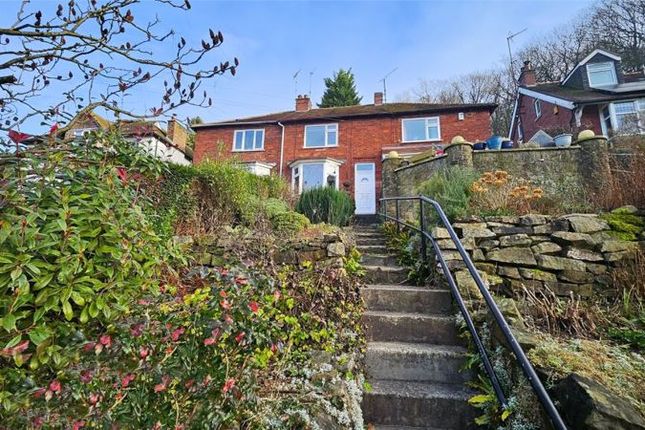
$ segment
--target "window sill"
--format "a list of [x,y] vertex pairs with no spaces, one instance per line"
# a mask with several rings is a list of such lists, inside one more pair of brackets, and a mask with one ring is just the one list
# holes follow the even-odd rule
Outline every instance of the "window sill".
[[263,149],[245,150],[237,150],[233,149],[231,152],[239,153],[252,152],[262,152],[265,150]]
[[329,146],[312,147],[304,146],[303,149],[323,149],[336,148],[340,146],[338,145],[331,145]]
[[407,141],[403,141],[400,143],[407,144],[412,144],[427,143],[431,143],[442,142],[442,140],[439,136],[439,138],[428,140],[419,140]]

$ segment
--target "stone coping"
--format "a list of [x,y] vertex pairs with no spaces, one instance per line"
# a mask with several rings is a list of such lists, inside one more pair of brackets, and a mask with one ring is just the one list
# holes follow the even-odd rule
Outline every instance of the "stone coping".
[[444,153],[435,157],[420,161],[416,163],[411,164],[397,168],[393,171],[398,172],[412,167],[416,167],[423,164],[428,163],[442,159],[447,157],[447,154]]
[[503,152],[501,153],[518,152],[533,152],[531,151],[542,152],[568,150],[577,150],[581,148],[579,145],[572,145],[568,147],[552,147],[530,148],[513,148],[509,149],[489,150],[474,150],[473,152],[474,154],[489,153],[496,153]]

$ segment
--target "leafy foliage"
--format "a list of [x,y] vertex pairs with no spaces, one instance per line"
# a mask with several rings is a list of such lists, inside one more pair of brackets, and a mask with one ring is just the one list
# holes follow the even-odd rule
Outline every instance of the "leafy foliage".
[[471,196],[472,194],[471,187],[473,183],[477,178],[477,174],[471,169],[458,166],[453,166],[435,173],[426,181],[420,184],[418,188],[419,193],[425,195],[438,202],[444,210],[448,218],[452,221],[468,213]]
[[339,226],[344,226],[348,224],[354,212],[355,207],[352,199],[347,193],[336,189],[332,187],[317,187],[302,192],[296,206],[296,211],[307,216],[310,221],[314,223],[319,223],[324,222]]
[[325,93],[323,95],[321,101],[317,106],[321,108],[349,106],[360,104],[362,97],[358,96],[354,79],[354,75],[351,71],[351,69],[345,70],[341,68],[334,74],[332,78],[325,78],[324,82],[326,87]]
[[[261,196],[268,219],[289,214],[304,221],[283,202],[266,196],[279,194],[284,186],[273,179],[253,179],[232,165],[209,166],[204,170],[165,166],[116,135],[95,134],[82,145],[37,149],[1,157],[0,270],[0,423],[8,428],[205,428],[285,429],[314,427],[319,415],[329,416],[343,428],[363,429],[360,402],[362,376],[356,370],[356,353],[362,346],[360,315],[362,308],[356,277],[342,268],[320,268],[310,263],[297,267],[277,266],[272,259],[277,243],[286,240],[282,230],[262,236],[246,227],[228,228],[226,236],[235,249],[209,248],[209,261],[218,260],[217,266],[187,268],[174,241],[167,240],[181,215],[211,211],[219,206],[201,207],[194,183],[212,184],[211,194],[227,200],[233,209],[220,222],[247,223]],[[226,183],[247,193],[242,197],[225,188]],[[159,185],[172,178],[173,191],[166,191]]]
[[[247,171],[234,161],[230,160],[206,161],[196,166],[186,166],[170,165],[168,171],[159,179],[149,182],[146,186],[146,192],[154,202],[151,214],[158,229],[167,234],[175,232],[182,233],[213,233],[230,224],[252,226],[270,217],[283,225],[293,222],[295,231],[304,226],[303,221],[289,209],[285,202],[288,196],[288,186],[284,180],[275,176],[257,176]],[[270,214],[266,212],[273,203],[275,209],[276,201],[282,208],[280,215],[274,210]]]
[[97,135],[90,144],[51,151],[45,148],[25,153],[19,157],[5,156],[2,161],[2,210],[0,214],[0,308],[3,331],[0,335],[0,344],[18,366],[28,359],[30,367],[36,368],[53,360],[57,366],[66,361],[62,349],[77,341],[77,328],[93,320],[108,322],[116,315],[127,312],[132,302],[145,291],[156,291],[170,260],[177,255],[173,246],[157,235],[143,213],[140,205],[146,200],[137,190],[136,182],[124,166],[142,171],[160,170],[159,164],[114,135]]

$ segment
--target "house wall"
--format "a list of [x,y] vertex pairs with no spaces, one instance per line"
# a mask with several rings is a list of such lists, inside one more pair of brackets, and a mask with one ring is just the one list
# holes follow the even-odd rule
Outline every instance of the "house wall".
[[[527,142],[538,130],[543,130],[550,134],[548,130],[557,127],[569,127],[576,124],[573,111],[560,106],[541,100],[542,112],[541,116],[537,119],[535,113],[534,104],[535,98],[522,94],[519,97],[518,111],[524,134],[524,141]],[[597,105],[584,106],[583,114],[581,118],[581,128],[593,130],[597,134],[602,134],[602,130]],[[517,131],[513,129],[511,137],[514,141],[518,141]]]
[[[339,170],[339,185],[353,193],[354,179],[354,164],[360,162],[374,162],[376,170],[376,191],[377,199],[381,192],[381,161],[384,153],[395,150],[401,153],[417,153],[429,148],[434,144],[443,142],[428,142],[420,144],[402,143],[401,118],[440,116],[440,129],[442,141],[447,143],[456,135],[461,135],[469,141],[484,140],[491,135],[491,121],[490,112],[484,111],[465,112],[464,120],[458,120],[458,111],[439,115],[429,114],[390,118],[379,117],[285,124],[285,132],[283,166],[283,175],[287,180],[291,181],[291,169],[288,164],[298,160],[324,158],[328,157],[344,161]],[[280,160],[281,127],[275,124],[251,126],[226,126],[214,128],[197,128],[196,132],[194,162],[198,163],[210,158],[214,159],[235,157],[242,161],[260,161],[277,165],[273,172],[277,173]],[[305,125],[338,123],[338,146],[329,148],[304,148],[304,137]],[[246,128],[264,128],[265,132],[264,151],[233,152],[234,130],[242,130]]]
[[166,145],[165,143],[154,137],[145,137],[143,138],[131,138],[130,140],[137,143],[150,154],[164,161],[170,162],[181,165],[191,165],[190,161],[187,160],[185,156],[181,151],[174,147]]

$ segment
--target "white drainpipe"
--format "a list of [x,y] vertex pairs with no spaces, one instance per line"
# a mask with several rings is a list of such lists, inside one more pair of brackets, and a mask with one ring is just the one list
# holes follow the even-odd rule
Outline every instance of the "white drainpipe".
[[281,141],[280,151],[279,170],[279,176],[282,177],[283,175],[283,159],[284,145],[285,133],[285,129],[284,125],[280,122],[276,123],[282,128]]

